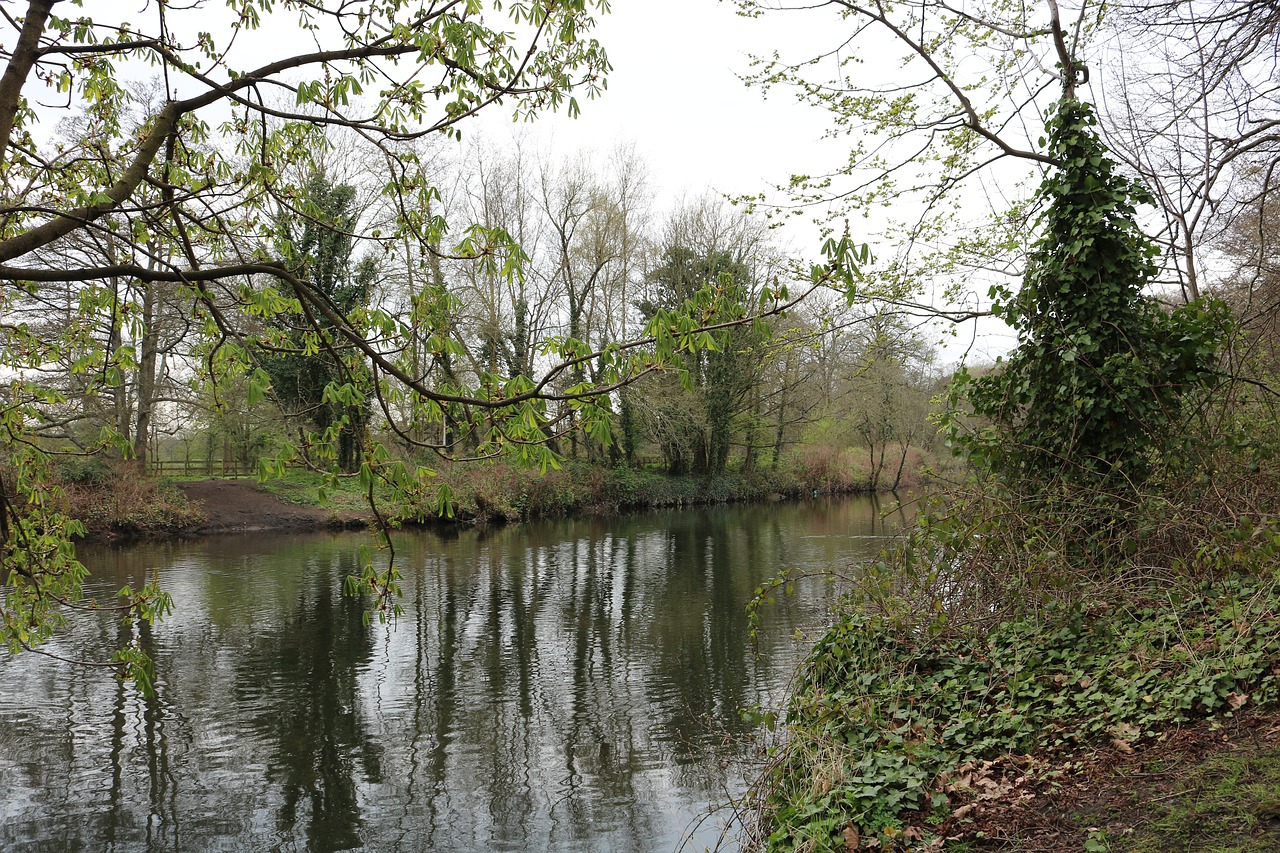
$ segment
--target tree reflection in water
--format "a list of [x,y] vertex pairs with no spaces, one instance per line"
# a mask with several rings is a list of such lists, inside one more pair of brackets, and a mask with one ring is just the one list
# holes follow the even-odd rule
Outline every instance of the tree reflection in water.
[[271,634],[265,656],[254,656],[251,668],[242,657],[237,682],[243,684],[273,673],[270,690],[261,694],[259,713],[248,721],[272,744],[267,783],[279,787],[277,828],[283,838],[292,836],[299,819],[299,807],[304,806],[306,849],[318,853],[361,848],[361,811],[356,782],[380,783],[380,746],[363,724],[358,682],[361,670],[368,665],[373,649],[370,630],[363,624],[363,604],[340,594],[343,578],[359,572],[355,553],[350,550],[333,554],[327,562],[313,561],[304,586],[298,590],[293,619]]
[[[840,501],[699,510],[401,537],[406,615],[396,626],[363,626],[361,603],[341,597],[342,579],[357,568],[359,536],[244,537],[89,553],[104,584],[130,582],[157,566],[180,609],[151,634],[139,635],[158,664],[157,695],[148,699],[99,675],[22,657],[0,661],[0,849],[7,850],[366,850],[391,851],[592,850],[673,851],[690,825],[742,787],[751,755],[738,709],[778,694],[804,650],[790,634],[821,622],[832,592],[824,583],[810,584],[769,612],[759,659],[747,639],[746,605],[755,586],[785,567],[848,567],[878,550],[876,506],[868,502]],[[143,629],[106,620],[61,641],[68,656],[87,656]],[[708,822],[694,846],[716,844],[719,828]]]

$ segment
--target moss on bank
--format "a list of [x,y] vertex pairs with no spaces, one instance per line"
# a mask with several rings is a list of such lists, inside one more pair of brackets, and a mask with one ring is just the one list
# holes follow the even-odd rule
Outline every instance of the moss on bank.
[[1092,830],[1093,837],[1102,843],[1094,846],[1100,850],[1129,850],[1135,853],[1160,853],[1171,850],[1212,850],[1239,853],[1264,853],[1280,849],[1280,747],[1265,745],[1253,740],[1225,750],[1197,762],[1183,762],[1176,770],[1177,779],[1171,790],[1145,803],[1145,819],[1140,826],[1126,825]]

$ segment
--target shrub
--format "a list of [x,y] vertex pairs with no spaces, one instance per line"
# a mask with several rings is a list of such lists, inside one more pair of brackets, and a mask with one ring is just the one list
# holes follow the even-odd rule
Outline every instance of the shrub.
[[99,462],[108,473],[105,478],[67,483],[63,489],[67,505],[67,515],[83,522],[91,536],[151,536],[170,533],[198,524],[204,517],[171,482],[139,475],[123,463]]
[[115,472],[111,463],[100,456],[79,454],[61,457],[58,461],[56,468],[59,481],[64,484],[77,484],[89,486],[101,485],[112,481]]
[[818,445],[800,448],[789,457],[788,464],[792,477],[801,492],[844,493],[870,490],[870,467],[867,463],[864,452]]

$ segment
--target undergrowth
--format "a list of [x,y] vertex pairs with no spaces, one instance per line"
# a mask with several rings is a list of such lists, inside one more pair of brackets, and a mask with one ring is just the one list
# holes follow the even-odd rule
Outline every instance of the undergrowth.
[[[570,463],[558,470],[541,471],[507,464],[448,464],[438,467],[438,479],[449,486],[458,518],[509,522],[594,512],[615,512],[635,509],[672,507],[765,499],[771,497],[808,497],[817,494],[861,493],[874,491],[863,470],[850,462],[845,468],[813,465],[811,457],[798,454],[776,470],[768,467],[741,468],[708,475],[670,475],[655,469]],[[920,475],[913,469],[911,483],[917,483]]]
[[762,840],[772,850],[842,850],[851,836],[883,847],[907,848],[930,841],[932,827],[980,790],[957,780],[985,762],[1005,756],[1034,753],[1046,772],[1097,743],[1108,741],[1128,747],[1175,724],[1209,714],[1274,703],[1280,698],[1280,577],[1228,578],[1183,589],[1150,590],[1119,612],[1071,607],[943,637],[909,632],[881,615],[847,614],[814,646],[789,711],[788,739],[759,793],[765,800]]
[[80,520],[87,529],[99,535],[126,536],[155,536],[187,528],[203,520],[202,513],[188,502],[182,493],[169,481],[140,476],[120,463],[112,464],[101,462],[91,465],[77,461],[76,466],[67,466],[60,472],[67,513],[72,518]]
[[1280,527],[1273,496],[1280,494],[1279,437],[1257,428],[1252,441],[1224,440],[1166,460],[1140,492],[1083,491],[1077,484],[1042,484],[1020,493],[1000,480],[974,481],[933,498],[902,545],[858,577],[834,624],[818,641],[797,677],[767,766],[751,794],[747,847],[780,851],[945,849],[973,804],[998,798],[1026,773],[1046,779],[1077,769],[1100,744],[1128,751],[1180,724],[1208,716],[1280,705]]
[[[422,492],[422,504],[395,504],[389,489],[375,488],[375,497],[385,502],[388,515],[403,519],[436,517],[440,495],[445,494],[451,517],[462,522],[501,523],[602,512],[686,506],[766,499],[772,497],[808,497],[817,494],[868,492],[871,486],[852,471],[842,479],[831,473],[816,479],[810,469],[797,465],[774,470],[763,468],[730,471],[713,475],[672,476],[650,469],[570,463],[561,468],[544,471],[512,464],[487,462],[483,463],[446,463],[436,466],[436,475]],[[292,470],[263,482],[263,488],[293,503],[315,503],[323,485],[325,507],[355,511],[367,510],[367,496],[354,477],[333,481],[320,473]]]

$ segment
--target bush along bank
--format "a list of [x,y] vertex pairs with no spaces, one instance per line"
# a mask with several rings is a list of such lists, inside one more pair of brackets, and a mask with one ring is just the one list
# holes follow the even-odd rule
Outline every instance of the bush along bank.
[[454,518],[464,521],[487,522],[511,522],[572,515],[736,502],[802,498],[823,495],[865,493],[871,491],[854,477],[816,482],[795,477],[793,472],[752,471],[700,476],[671,476],[653,470],[570,465],[561,470],[544,472],[500,464],[478,467],[441,469],[439,479],[448,491]]
[[[704,475],[670,475],[652,468],[566,463],[563,468],[543,471],[509,463],[448,463],[438,466],[434,480],[414,504],[392,508],[392,513],[404,521],[429,522],[440,516],[463,523],[503,523],[588,514],[724,503],[806,498],[842,494],[868,494],[876,491],[866,469],[854,455],[801,454],[777,469],[762,467]],[[900,489],[911,490],[925,482],[923,457],[913,452],[910,473],[902,478]]]
[[121,463],[113,465],[102,464],[65,466],[55,484],[68,517],[77,521],[83,526],[85,537],[99,540],[165,538],[180,535],[203,522],[204,515],[187,500],[171,481],[146,477]]
[[[1211,715],[1277,707],[1280,692],[1280,527],[1248,524],[1228,535],[1253,570],[1209,573],[1210,565],[1187,568],[1157,584],[1126,584],[1123,593],[1064,597],[993,626],[975,620],[967,628],[942,630],[872,611],[863,597],[822,636],[808,658],[788,707],[783,738],[753,793],[758,824],[750,828],[756,846],[775,851],[970,849],[966,816],[979,802],[1005,794],[1020,778],[1066,774],[1099,745],[1128,752],[1164,738],[1172,727]],[[1201,548],[1221,569],[1221,552]]]
[[[578,515],[735,502],[808,498],[829,495],[875,492],[867,467],[856,452],[832,453],[798,453],[787,465],[704,475],[672,476],[650,468],[610,467],[577,462],[546,471],[505,462],[447,463],[436,466],[434,477],[409,489],[392,489],[375,474],[365,478],[292,468],[281,469],[255,485],[291,505],[328,510],[345,518],[373,518],[369,502],[371,490],[382,519],[397,524],[478,524],[503,523]],[[198,531],[207,520],[168,479],[143,477],[123,463],[95,459],[87,464],[76,457],[61,472],[61,489],[69,515],[84,524],[90,538],[164,538]],[[901,479],[901,489],[910,490],[924,483],[924,457],[912,450],[910,467]]]

